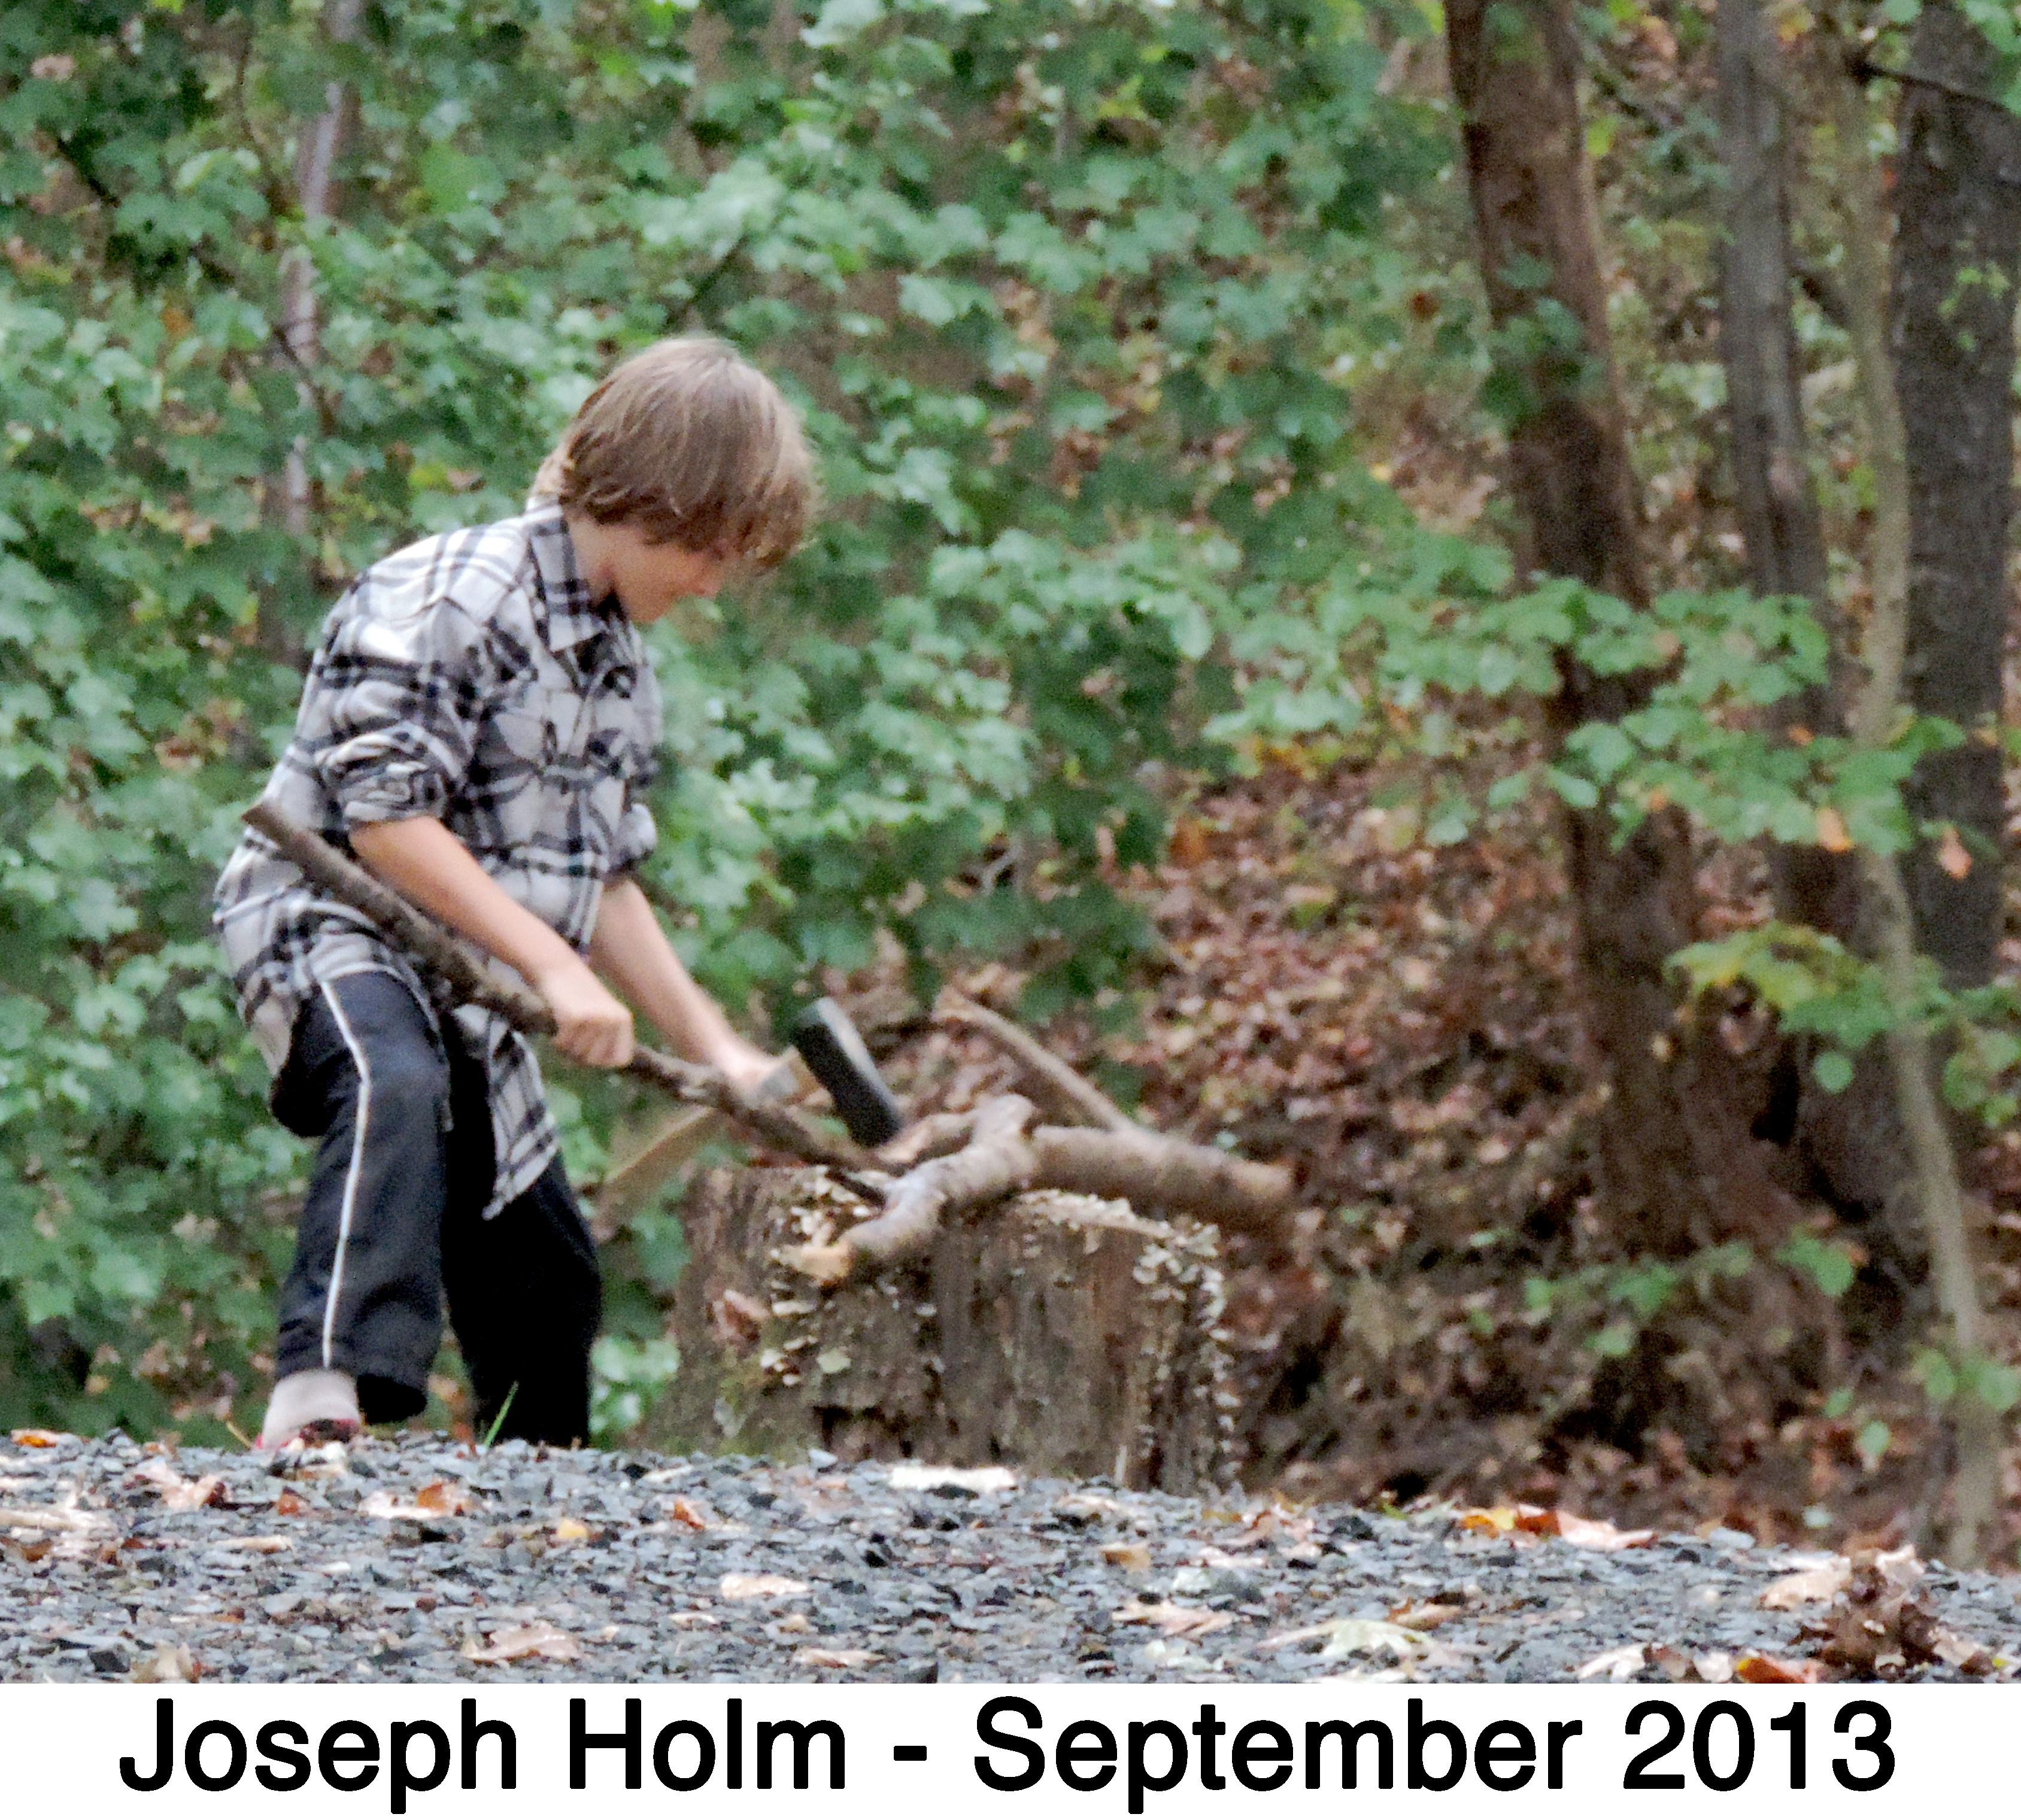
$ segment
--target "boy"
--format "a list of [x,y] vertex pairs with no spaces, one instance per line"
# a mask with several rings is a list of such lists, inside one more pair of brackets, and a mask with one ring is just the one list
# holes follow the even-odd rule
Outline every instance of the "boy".
[[[731,564],[773,566],[797,546],[813,508],[811,465],[793,414],[773,384],[719,341],[686,337],[659,343],[617,367],[586,400],[521,517],[420,542],[367,569],[330,616],[306,682],[295,733],[264,793],[293,821],[319,832],[532,985],[555,1014],[557,1048],[580,1063],[622,1067],[632,1051],[632,1015],[605,980],[651,1017],[674,1047],[753,1093],[777,1078],[777,1062],[740,1037],[686,974],[632,874],[656,838],[645,799],[661,732],[660,696],[639,632],[683,598],[713,595]],[[362,1422],[399,1420],[421,1410],[446,1305],[474,1386],[479,1429],[563,1445],[588,1435],[589,1352],[601,1312],[597,1261],[563,1172],[533,1050],[493,1014],[460,1006],[344,906],[319,895],[264,838],[249,833],[219,879],[216,917],[243,1012],[275,1076],[272,1108],[289,1130],[320,1141],[281,1305],[275,1383],[260,1445],[350,1438]]]

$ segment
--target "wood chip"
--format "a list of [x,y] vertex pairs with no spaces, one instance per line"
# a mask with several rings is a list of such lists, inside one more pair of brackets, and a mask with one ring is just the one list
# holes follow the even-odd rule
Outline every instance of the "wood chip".
[[832,1649],[812,1646],[797,1651],[792,1659],[798,1666],[840,1669],[855,1669],[869,1667],[882,1659],[875,1651],[860,1649]]
[[578,1639],[543,1619],[493,1633],[488,1643],[479,1644],[474,1638],[464,1645],[461,1653],[472,1662],[493,1665],[535,1658],[564,1662],[578,1661],[584,1651]]
[[727,1600],[745,1600],[763,1598],[800,1596],[811,1590],[807,1583],[773,1574],[724,1574],[719,1583],[719,1595]]

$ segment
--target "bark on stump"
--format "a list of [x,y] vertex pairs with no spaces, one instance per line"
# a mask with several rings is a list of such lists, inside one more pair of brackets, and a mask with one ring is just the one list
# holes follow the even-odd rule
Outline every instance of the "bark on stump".
[[876,1210],[820,1170],[716,1170],[694,1183],[682,1207],[691,1256],[675,1292],[671,1330],[683,1356],[668,1417],[672,1440],[713,1451],[777,1454],[819,1446],[847,1461],[909,1457],[958,1465],[1010,1465],[1036,1476],[1107,1476],[1126,1487],[1196,1492],[1231,1477],[1233,1423],[1216,1232],[1141,1218],[1124,1203],[1050,1191],[1032,1192],[949,1221],[926,1257],[825,1294],[774,1257],[788,1246],[827,1243]]

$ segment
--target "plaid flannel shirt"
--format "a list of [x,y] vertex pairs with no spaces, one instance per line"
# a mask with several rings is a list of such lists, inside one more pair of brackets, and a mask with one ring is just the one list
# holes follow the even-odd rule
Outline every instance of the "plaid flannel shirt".
[[[442,819],[501,887],[583,952],[593,934],[604,884],[650,854],[656,835],[643,795],[652,777],[661,727],[661,695],[640,636],[616,602],[591,603],[559,506],[537,500],[519,518],[425,540],[373,565],[331,612],[308,676],[294,733],[264,794],[289,818],[344,848],[358,824],[425,816]],[[370,970],[398,977],[438,1016],[451,1009],[442,990],[381,939],[367,921],[315,890],[264,838],[249,832],[224,868],[215,892],[215,916],[243,1014],[270,1068],[278,1075],[287,1056],[297,1013],[321,981]],[[487,1063],[497,1170],[488,1215],[533,1185],[559,1143],[533,1049],[494,1014],[464,1006],[453,1011],[470,1049]]]

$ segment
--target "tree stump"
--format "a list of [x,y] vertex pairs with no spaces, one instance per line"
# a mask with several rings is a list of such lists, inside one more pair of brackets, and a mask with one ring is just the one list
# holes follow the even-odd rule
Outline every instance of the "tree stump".
[[741,1453],[787,1453],[818,1446],[847,1461],[910,1457],[957,1465],[1011,1465],[1036,1475],[1107,1477],[1127,1487],[1194,1492],[1225,1483],[1231,1473],[1233,1426],[1216,1231],[1141,1218],[1123,1203],[1047,1190],[1026,1194],[948,1221],[926,1256],[826,1293],[777,1260],[785,1247],[826,1243],[877,1210],[824,1170],[715,1170],[691,1186],[682,1208],[691,1256],[675,1290],[671,1330],[683,1356],[664,1421],[672,1443]]

